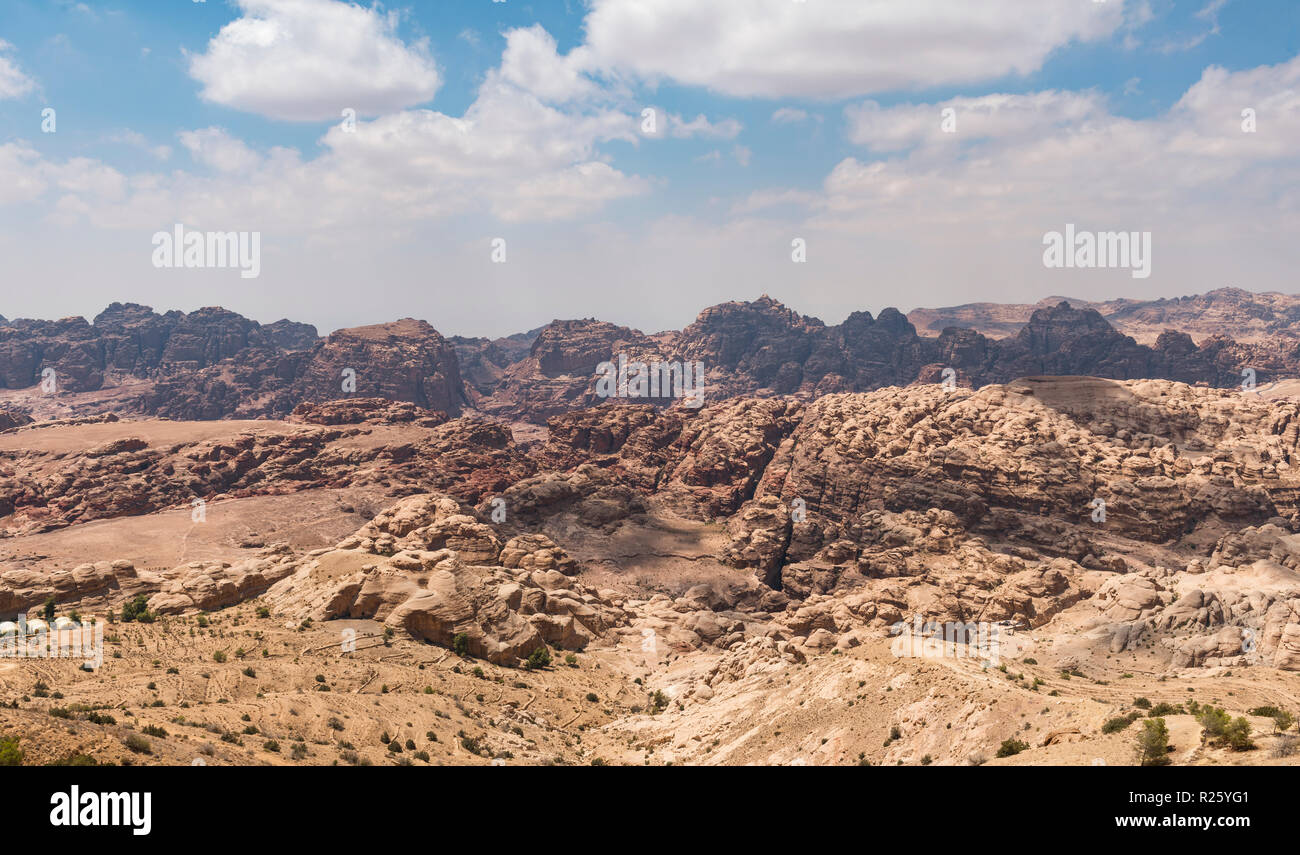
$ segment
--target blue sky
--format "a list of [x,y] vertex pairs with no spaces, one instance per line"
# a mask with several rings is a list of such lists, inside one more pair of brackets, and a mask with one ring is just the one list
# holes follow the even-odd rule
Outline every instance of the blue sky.
[[[559,317],[598,316],[650,330],[686,324],[704,304],[771,293],[796,309],[837,323],[849,311],[1073,294],[1091,299],[1180,295],[1226,286],[1287,291],[1297,207],[1296,86],[1300,4],[1286,0],[1045,0],[1034,2],[799,0],[604,0],[530,3],[457,0],[353,6],[332,0],[45,2],[6,0],[0,30],[0,176],[16,190],[0,192],[1,243],[15,283],[0,312],[11,317],[92,314],[111,300],[141,300],[161,309],[221,304],[267,321],[285,315],[332,328],[415,314],[450,334],[505,334]],[[1039,259],[1042,234],[1067,222],[1154,232],[1157,258],[1152,279],[1136,282],[1123,271],[1044,271]],[[260,230],[267,259],[254,282],[214,270],[157,270],[149,264],[150,235],[177,222],[212,230]],[[496,236],[509,241],[510,261],[492,266],[485,246]],[[809,263],[790,267],[791,237],[809,241]],[[1242,109],[1263,110],[1252,137],[1238,128]],[[956,134],[939,134],[939,110],[956,109]],[[356,133],[340,133],[340,109],[359,111]],[[42,108],[57,109],[57,132],[41,133]],[[658,132],[646,134],[640,116],[653,108]]]

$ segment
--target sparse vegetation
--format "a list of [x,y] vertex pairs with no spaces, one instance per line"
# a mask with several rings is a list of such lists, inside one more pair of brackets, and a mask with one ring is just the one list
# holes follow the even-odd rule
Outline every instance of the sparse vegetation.
[[144,594],[140,594],[122,606],[121,620],[125,623],[134,622],[151,623],[155,617],[147,610],[147,603],[148,597]]
[[11,766],[22,766],[24,758],[24,753],[19,747],[19,740],[16,738],[0,738],[0,767]]
[[1139,765],[1144,766],[1159,766],[1168,764],[1169,735],[1167,726],[1164,718],[1158,717],[1145,719],[1138,734],[1136,745],[1136,752]]
[[123,741],[124,746],[129,750],[135,753],[146,754],[152,754],[151,745],[149,741],[139,734],[129,734]]
[[1135,711],[1127,715],[1111,718],[1104,723],[1102,727],[1102,733],[1107,734],[1115,733],[1125,729],[1140,717],[1140,713]]

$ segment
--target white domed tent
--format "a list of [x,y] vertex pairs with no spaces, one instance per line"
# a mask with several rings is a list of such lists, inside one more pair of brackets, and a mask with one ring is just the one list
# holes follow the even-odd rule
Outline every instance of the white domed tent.
[[18,625],[12,621],[0,622],[0,637],[11,635],[17,633]]

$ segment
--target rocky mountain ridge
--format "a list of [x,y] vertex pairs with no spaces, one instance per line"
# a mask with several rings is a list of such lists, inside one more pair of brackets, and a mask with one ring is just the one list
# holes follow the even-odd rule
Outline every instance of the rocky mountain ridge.
[[[265,326],[218,307],[159,315],[143,305],[114,303],[93,320],[12,321],[0,327],[0,406],[46,418],[113,412],[183,419],[282,418],[302,403],[325,402],[347,395],[388,398],[455,415],[466,408],[513,422],[544,424],[549,418],[601,402],[597,366],[618,360],[702,368],[705,399],[790,395],[809,401],[826,394],[940,382],[976,388],[1029,375],[1085,375],[1113,379],[1167,379],[1222,388],[1300,376],[1300,339],[1293,335],[1292,298],[1224,290],[1183,300],[1078,306],[1066,301],[1034,307],[1012,335],[1001,338],[954,325],[925,336],[896,309],[854,313],[836,326],[802,315],[769,297],[708,307],[685,329],[652,334],[594,319],[557,320],[532,332],[500,339],[444,337],[428,323],[411,319],[341,330],[320,339],[312,327],[284,320]],[[1117,328],[1102,311],[1122,324],[1139,322],[1147,333],[1160,323],[1187,321],[1194,329],[1239,327],[1250,335],[1266,327],[1275,334],[1244,342],[1218,333],[1197,341],[1182,329],[1165,329],[1144,345]],[[996,311],[961,306],[955,316],[995,328],[1025,308],[1010,306]],[[921,309],[914,316],[934,327],[944,314]],[[670,406],[678,395],[667,389],[653,403]]]

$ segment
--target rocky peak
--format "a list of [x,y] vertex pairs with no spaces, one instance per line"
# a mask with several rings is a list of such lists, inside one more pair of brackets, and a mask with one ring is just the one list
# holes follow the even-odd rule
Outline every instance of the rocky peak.
[[1058,351],[1066,343],[1087,336],[1099,336],[1114,340],[1127,338],[1116,331],[1097,310],[1089,308],[1077,309],[1063,301],[1054,307],[1038,309],[1031,316],[1029,321],[1017,336],[1017,341],[1026,346],[1037,356]]

